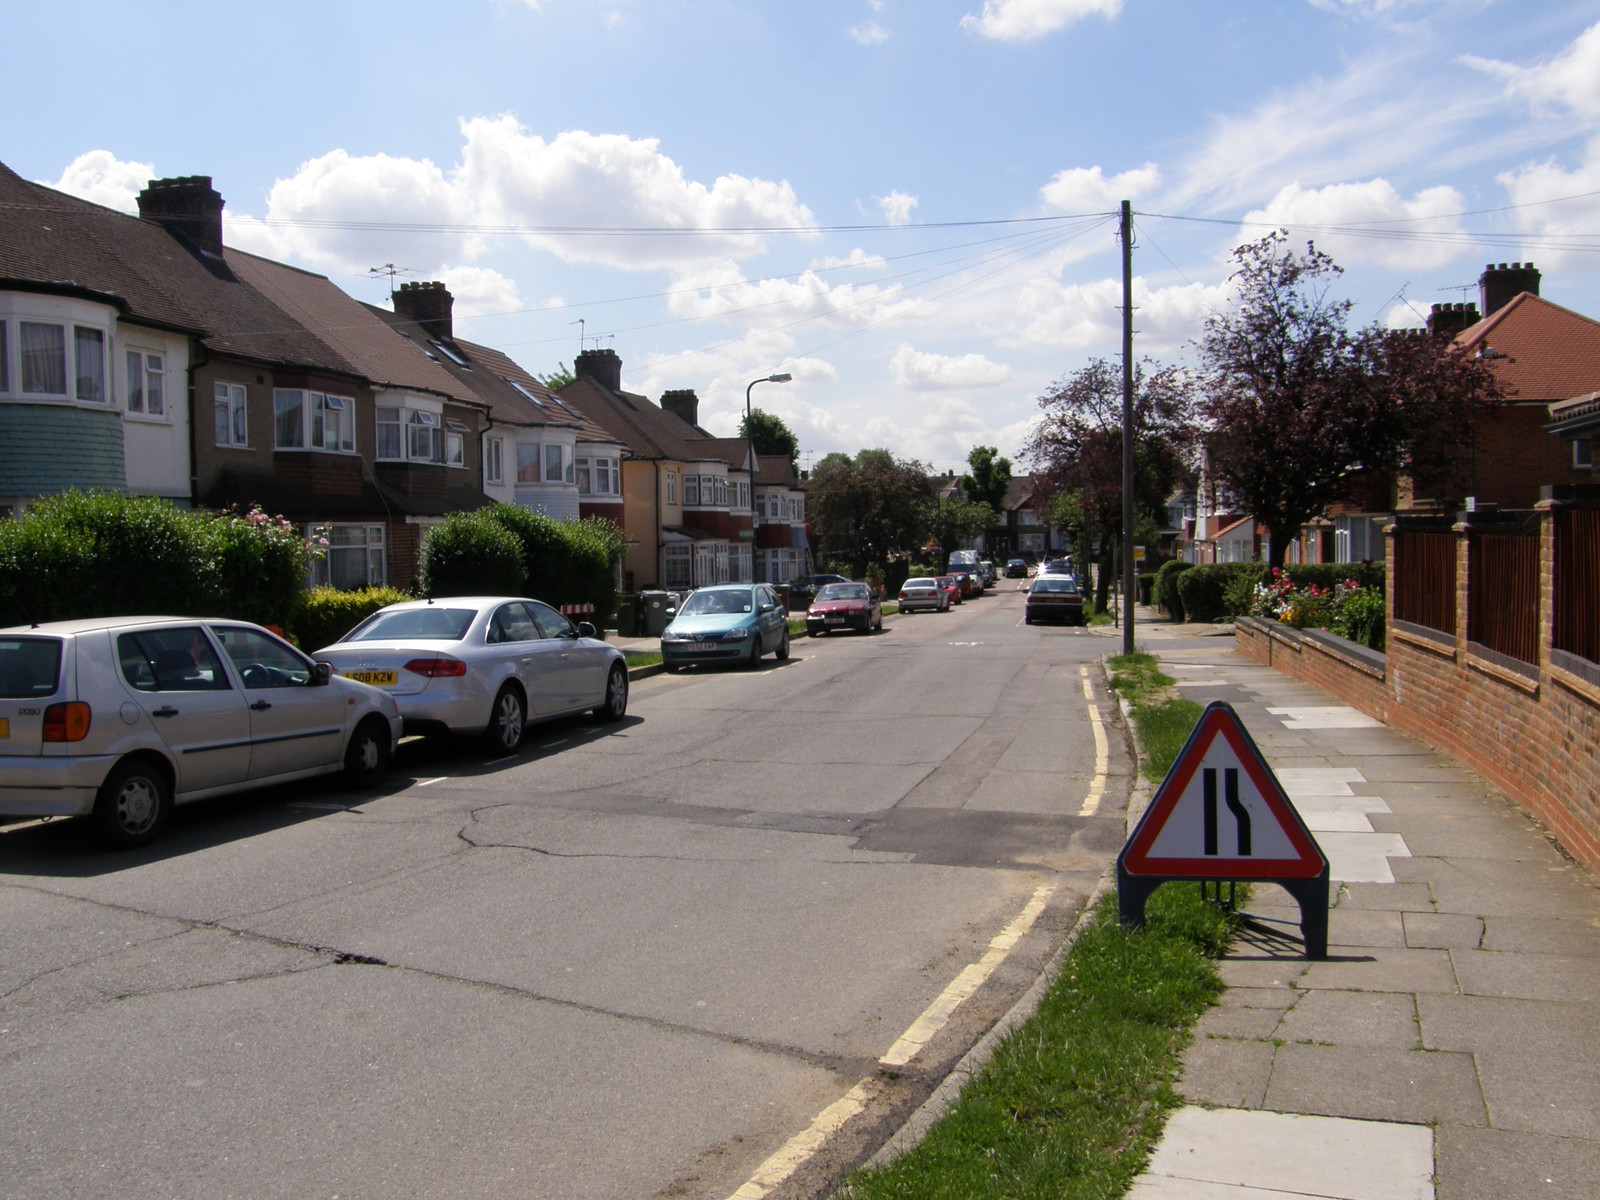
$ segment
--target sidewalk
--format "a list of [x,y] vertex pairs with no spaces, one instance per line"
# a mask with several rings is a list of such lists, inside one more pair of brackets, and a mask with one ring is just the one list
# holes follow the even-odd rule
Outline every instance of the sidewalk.
[[1129,1200],[1524,1200],[1590,1200],[1600,1194],[1600,894],[1593,875],[1565,858],[1519,810],[1462,766],[1311,688],[1237,656],[1220,628],[1167,625],[1141,608],[1136,640],[1193,701],[1227,700],[1236,709],[1330,860],[1335,889],[1326,962],[1304,959],[1295,903],[1273,884],[1257,887],[1246,929],[1220,966],[1228,991],[1198,1024],[1177,1088],[1189,1105],[1177,1112]]

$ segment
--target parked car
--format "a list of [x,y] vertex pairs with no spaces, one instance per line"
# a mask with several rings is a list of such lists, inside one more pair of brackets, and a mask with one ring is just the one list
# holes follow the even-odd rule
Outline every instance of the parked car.
[[817,574],[798,578],[789,583],[792,606],[799,608],[806,607],[820,588],[829,584],[849,582],[844,576],[836,574]]
[[992,561],[983,560],[978,563],[979,574],[986,588],[992,587],[997,583],[999,576],[996,566]]
[[527,724],[590,709],[601,720],[618,721],[627,713],[628,671],[621,651],[596,638],[590,624],[575,625],[552,606],[527,597],[461,596],[402,602],[381,608],[314,657],[331,664],[340,676],[379,687],[395,699],[408,733],[481,736],[491,752],[513,752],[521,742]]
[[981,595],[983,590],[981,579],[969,570],[963,568],[952,572],[959,586],[963,599],[970,598]]
[[664,667],[669,673],[695,663],[738,661],[754,669],[769,649],[780,662],[789,658],[790,646],[787,616],[772,585],[743,583],[710,586],[693,591],[677,609],[668,609],[672,619],[661,636],[661,650]]
[[353,785],[372,785],[387,771],[401,731],[401,719],[394,700],[376,688],[341,678],[260,626],[224,619],[126,617],[57,622],[0,631],[0,817],[88,816],[104,840],[121,847],[141,846],[158,836],[175,806],[215,795],[342,771]]
[[951,605],[949,593],[940,583],[938,577],[917,577],[907,579],[900,589],[898,596],[899,612],[908,613],[925,610],[939,612],[948,611]]
[[1075,579],[1067,576],[1043,574],[1034,579],[1025,598],[1025,625],[1043,621],[1059,621],[1080,625],[1084,623],[1083,598]]
[[1075,575],[1074,569],[1069,559],[1055,559],[1044,562],[1039,568],[1038,575]]
[[1007,578],[1026,578],[1028,573],[1028,565],[1025,559],[1019,558],[1010,558],[1007,563],[1005,574]]
[[946,593],[950,601],[951,607],[963,603],[963,593],[960,581],[957,576],[948,574],[935,577],[941,587]]
[[807,611],[806,622],[808,635],[814,637],[833,631],[849,629],[861,633],[868,633],[882,629],[883,616],[881,602],[874,589],[866,583],[848,582],[831,584],[820,589]]

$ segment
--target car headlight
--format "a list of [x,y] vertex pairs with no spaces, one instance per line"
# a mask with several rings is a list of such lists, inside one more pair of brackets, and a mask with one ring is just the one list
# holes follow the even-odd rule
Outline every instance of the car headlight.
[[665,642],[678,642],[691,640],[690,635],[683,632],[667,629],[661,635],[661,640]]
[[727,630],[722,636],[722,640],[732,641],[745,640],[750,637],[750,629],[740,626]]

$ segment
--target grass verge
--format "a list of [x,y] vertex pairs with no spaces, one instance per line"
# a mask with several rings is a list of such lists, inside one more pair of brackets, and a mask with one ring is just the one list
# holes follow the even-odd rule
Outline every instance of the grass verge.
[[1142,775],[1154,783],[1164,778],[1203,711],[1200,705],[1176,696],[1171,690],[1175,681],[1161,672],[1156,658],[1146,652],[1112,656],[1108,661],[1112,671],[1111,685],[1129,703],[1138,732]]
[[[917,1146],[889,1164],[853,1173],[836,1195],[838,1200],[1014,1200],[1044,1196],[1066,1200],[1110,1200],[1122,1196],[1143,1168],[1169,1111],[1182,1103],[1172,1086],[1194,1022],[1223,990],[1214,961],[1226,950],[1234,922],[1227,912],[1202,900],[1198,887],[1160,887],[1148,902],[1145,929],[1130,932],[1118,923],[1115,894],[1104,895],[1083,925],[1035,1014],[999,1041],[994,1053]],[[1168,694],[1171,683],[1148,654],[1112,659],[1115,686],[1129,698],[1139,725],[1141,751],[1166,756],[1163,775],[1201,710]]]

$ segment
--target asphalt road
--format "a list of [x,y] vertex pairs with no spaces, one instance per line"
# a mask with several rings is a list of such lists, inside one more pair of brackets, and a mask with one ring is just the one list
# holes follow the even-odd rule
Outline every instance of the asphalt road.
[[12,1200],[519,1197],[623,1200],[808,1195],[884,1141],[1037,977],[1120,844],[1131,769],[1095,659],[1114,645],[1083,630],[1022,626],[1020,594],[1007,587],[949,613],[891,618],[883,634],[796,640],[792,660],[751,671],[698,670],[636,682],[627,721],[612,727],[577,719],[533,729],[520,754],[493,763],[453,744],[406,742],[391,784],[360,796],[317,784],[181,809],[168,838],[143,852],[103,854],[67,822],[0,831],[0,1194]]

